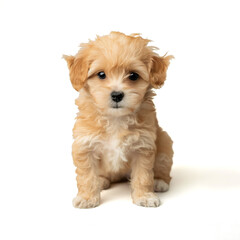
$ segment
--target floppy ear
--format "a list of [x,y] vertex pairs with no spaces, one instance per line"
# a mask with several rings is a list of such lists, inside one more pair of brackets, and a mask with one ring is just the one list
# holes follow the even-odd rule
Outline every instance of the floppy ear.
[[71,56],[63,55],[63,57],[67,62],[69,70],[70,79],[73,87],[76,91],[78,91],[83,87],[84,83],[87,78],[88,70],[88,64],[84,57],[80,56],[75,56],[77,57]]
[[170,60],[174,58],[172,55],[168,55],[170,56],[162,56],[164,57],[157,56],[153,56],[152,59],[152,64],[150,72],[150,81],[151,85],[155,88],[159,88],[163,85],[165,80],[166,80],[166,74],[168,67],[170,63]]

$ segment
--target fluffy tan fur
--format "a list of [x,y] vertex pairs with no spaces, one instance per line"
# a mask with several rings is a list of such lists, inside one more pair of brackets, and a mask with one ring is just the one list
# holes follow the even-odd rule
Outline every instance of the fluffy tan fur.
[[[152,99],[154,95],[152,88],[158,88],[162,86],[166,78],[166,72],[172,56],[160,56],[153,51],[157,48],[148,46],[149,40],[144,39],[137,34],[127,35],[117,32],[111,32],[109,35],[95,38],[97,39],[81,45],[79,52],[74,56],[64,56],[68,64],[71,82],[74,88],[79,92],[79,97],[75,100],[79,110],[73,130],[74,143],[72,149],[73,160],[76,167],[78,194],[73,203],[74,207],[85,208],[94,207],[100,204],[100,191],[109,187],[111,182],[120,181],[124,179],[131,179],[132,199],[135,204],[147,207],[155,207],[160,205],[159,196],[153,191],[166,191],[171,180],[170,173],[173,154],[172,141],[168,134],[159,127],[154,106]],[[124,99],[118,103],[118,108],[112,107],[117,103],[112,102],[110,96],[113,91],[124,91]],[[128,76],[132,72],[138,73],[139,77],[136,81],[131,81]],[[106,79],[99,79],[98,74],[101,70],[106,74]]]

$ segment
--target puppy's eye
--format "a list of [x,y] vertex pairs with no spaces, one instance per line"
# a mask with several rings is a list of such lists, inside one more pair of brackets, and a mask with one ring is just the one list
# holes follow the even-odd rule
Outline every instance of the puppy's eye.
[[106,74],[102,71],[97,74],[100,80],[101,79],[105,79],[106,78]]
[[137,73],[133,72],[131,72],[129,76],[129,79],[133,81],[136,81],[139,77],[139,75]]

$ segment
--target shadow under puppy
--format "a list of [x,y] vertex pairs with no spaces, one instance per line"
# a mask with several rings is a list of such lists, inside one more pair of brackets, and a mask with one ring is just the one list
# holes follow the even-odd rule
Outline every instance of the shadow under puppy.
[[152,88],[158,88],[162,86],[166,78],[166,73],[171,56],[160,57],[154,50],[158,48],[148,46],[149,40],[144,39],[137,34],[127,35],[117,32],[111,32],[109,35],[98,37],[93,41],[80,45],[80,51],[74,56],[63,55],[69,66],[71,84],[79,93],[79,97],[75,100],[79,110],[73,130],[74,140],[72,148],[73,161],[76,167],[78,194],[73,200],[73,206],[80,208],[88,208],[97,206],[100,202],[100,190],[110,188],[111,182],[116,182],[127,178],[131,178],[132,198],[134,203],[141,206],[150,207],[156,207],[160,205],[159,196],[153,192],[167,191],[169,187],[173,153],[172,146],[172,141],[168,134],[159,127],[154,106],[152,99],[154,95]]

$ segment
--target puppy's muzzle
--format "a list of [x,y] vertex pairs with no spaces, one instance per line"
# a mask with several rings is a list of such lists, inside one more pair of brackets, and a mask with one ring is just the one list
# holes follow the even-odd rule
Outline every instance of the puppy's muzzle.
[[123,99],[124,95],[124,93],[122,92],[118,92],[114,91],[111,93],[111,97],[114,102],[119,102]]

